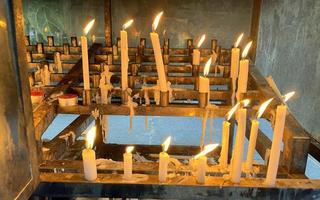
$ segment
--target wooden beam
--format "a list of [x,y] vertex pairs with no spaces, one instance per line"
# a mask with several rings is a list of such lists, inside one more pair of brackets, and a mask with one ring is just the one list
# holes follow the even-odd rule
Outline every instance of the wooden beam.
[[57,106],[53,104],[48,104],[44,103],[40,105],[40,107],[33,112],[33,118],[35,130],[35,137],[37,141],[41,141],[41,137],[44,132],[49,126],[57,115],[57,109],[56,111]]
[[257,47],[258,38],[259,26],[261,12],[261,8],[262,0],[253,0],[253,3],[251,13],[252,13],[251,20],[250,37],[250,38],[253,42],[252,47],[250,51],[250,57],[253,62],[255,62],[256,53]]

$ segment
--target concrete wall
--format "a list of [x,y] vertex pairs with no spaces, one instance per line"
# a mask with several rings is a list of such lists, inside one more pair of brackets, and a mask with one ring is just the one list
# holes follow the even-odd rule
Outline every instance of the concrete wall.
[[[239,33],[244,32],[248,35],[250,28],[251,12],[252,0],[157,0],[112,0],[112,26],[113,42],[115,42],[123,23],[128,19],[133,18],[136,22],[128,29],[129,35],[129,41],[131,46],[137,46],[140,36],[149,39],[149,34],[153,18],[159,11],[164,10],[164,15],[159,26],[158,33],[162,36],[170,38],[172,47],[185,47],[185,39],[196,38],[203,33],[206,33],[210,39],[217,38],[222,46],[226,47],[230,47]],[[54,1],[48,0],[24,0],[25,31],[26,35],[31,35],[31,42],[42,41],[46,41],[46,36],[53,35],[58,43],[65,42],[73,35],[81,36],[84,22],[87,17],[95,17],[97,21],[96,25],[93,30],[93,34],[99,39],[103,39],[104,35],[104,0],[58,0]],[[207,40],[204,46],[209,46],[209,41]],[[150,44],[149,40],[146,42]]]
[[319,117],[320,111],[320,15],[320,0],[285,0],[281,1],[275,0],[264,0],[262,6],[262,11],[260,21],[259,37],[258,44],[256,64],[264,75],[272,75],[282,93],[293,90],[297,91],[296,97],[289,102],[290,109],[302,125],[315,137],[320,141],[320,121]]

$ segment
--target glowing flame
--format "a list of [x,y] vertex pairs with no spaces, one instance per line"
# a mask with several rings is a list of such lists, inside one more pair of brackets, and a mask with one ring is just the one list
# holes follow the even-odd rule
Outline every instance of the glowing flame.
[[246,100],[242,100],[242,103],[243,107],[247,107],[249,105],[250,101],[249,99],[244,99]]
[[206,63],[204,69],[204,73],[203,71],[205,77],[206,76],[209,74],[210,68],[212,61],[212,57],[210,57],[210,58]]
[[207,35],[203,34],[198,42],[197,47],[197,48],[201,48],[200,47],[204,41],[206,37],[206,36]]
[[166,152],[168,149],[171,142],[171,136],[170,136],[163,142],[162,146],[163,148],[163,152]]
[[127,21],[124,25],[123,23],[122,29],[124,30],[131,26],[134,21],[132,18],[131,20]]
[[237,39],[235,43],[234,44],[234,48],[237,48],[239,45],[242,39],[244,34],[242,33]]
[[161,17],[163,15],[163,11],[159,13],[155,18],[153,22],[152,27],[153,31],[156,31],[158,25]]
[[238,103],[231,109],[230,109],[226,116],[226,120],[229,121],[230,120],[232,116],[238,108],[240,105],[240,103]]
[[204,156],[212,151],[220,145],[218,144],[209,144],[205,146],[203,151],[202,151],[194,157],[196,159],[202,156]]
[[87,132],[86,137],[86,148],[88,149],[92,149],[93,147],[94,142],[96,134],[96,127],[94,126]]
[[252,41],[248,43],[245,47],[242,53],[242,58],[245,58],[247,55],[250,48],[252,44]]
[[126,153],[130,153],[134,150],[134,146],[130,146],[126,147]]
[[261,104],[261,105],[257,113],[257,119],[261,117],[264,112],[273,99],[274,98],[270,98],[270,99]]
[[283,101],[286,102],[295,94],[295,91],[291,91],[293,92],[290,92],[283,96]]
[[93,26],[95,22],[95,19],[92,19],[85,27],[83,30],[84,34],[87,35],[89,31],[90,31]]

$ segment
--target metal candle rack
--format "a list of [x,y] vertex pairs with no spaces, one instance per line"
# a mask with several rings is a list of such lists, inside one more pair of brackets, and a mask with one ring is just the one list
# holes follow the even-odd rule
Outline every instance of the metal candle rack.
[[[49,103],[48,99],[54,94],[67,91],[78,94],[81,99],[83,95],[83,87],[80,86],[82,77],[81,49],[76,37],[71,37],[71,44],[65,43],[59,46],[55,45],[53,36],[48,36],[46,46],[42,43],[31,44],[28,35],[25,41],[27,48],[27,54],[28,66],[31,77],[36,69],[47,65],[55,69],[61,64],[62,73],[52,72],[50,78],[51,84],[42,87],[46,94],[46,100],[34,110],[34,118],[36,137],[41,147],[40,137],[58,114],[79,114],[79,117],[53,139],[42,144],[42,163],[40,167],[42,182],[59,182],[65,186],[65,181],[77,183],[83,182],[79,173],[82,169],[80,158],[80,153],[84,145],[83,140],[76,140],[94,119],[90,114],[94,109],[98,109],[100,115],[129,115],[128,106],[122,104],[123,95],[119,86],[121,81],[119,40],[114,46],[106,47],[94,43],[89,50],[91,90],[91,97],[94,97],[99,93],[99,86],[100,74],[107,66],[114,74],[110,81],[115,87],[111,91],[112,98],[110,104],[97,104],[93,98],[89,99],[91,105],[82,105],[80,101],[78,106],[60,107],[54,102]],[[129,57],[128,82],[133,95],[139,93],[139,98],[134,100],[139,104],[135,110],[135,115],[150,116],[191,116],[203,117],[207,108],[199,107],[207,99],[199,98],[198,85],[198,77],[203,71],[203,65],[197,66],[192,66],[193,39],[189,39],[185,48],[172,48],[168,39],[164,40],[162,50],[167,80],[171,82],[173,102],[167,102],[164,97],[160,97],[160,105],[156,105],[154,101],[154,89],[143,90],[142,86],[155,86],[157,79],[157,73],[152,49],[147,47],[146,39],[141,38],[138,46],[129,48]],[[201,63],[205,62],[215,50],[218,56],[217,63],[211,67],[209,76],[211,88],[210,95],[210,102],[215,105],[210,107],[213,111],[211,117],[223,117],[231,107],[230,49],[221,48],[216,40],[211,40],[211,48],[201,49]],[[309,136],[293,116],[289,113],[287,117],[283,142],[284,144],[278,176],[286,178],[304,178],[310,140]],[[272,105],[268,108],[263,117],[273,123],[276,107],[281,101],[255,67],[251,65],[248,84],[248,92],[241,96],[251,99],[252,107],[249,111],[249,115],[256,113],[257,105],[268,98],[275,97]],[[115,184],[119,184],[119,175],[109,175],[115,171],[121,174],[122,166],[120,162],[125,145],[104,144],[101,136],[101,129],[97,127],[98,135],[96,145],[98,158],[112,158],[116,162],[105,162],[98,166],[99,176],[97,182],[105,187],[112,183],[106,177],[112,178]],[[133,170],[137,173],[149,174],[149,179],[141,182],[146,185],[156,184],[155,177],[158,165],[154,162],[148,163],[141,161],[134,163]],[[259,129],[256,149],[262,158],[267,158],[268,151],[271,147],[271,140]],[[174,146],[169,149],[169,154],[179,157],[194,155],[200,151],[199,147]],[[209,186],[215,186],[223,180],[221,171],[215,165],[208,168],[208,175],[215,175],[205,184]],[[142,155],[152,160],[152,155],[160,152],[160,147],[145,145],[139,145],[135,148]],[[183,183],[176,177],[171,179],[170,185],[197,185],[193,179],[187,176]],[[170,166],[169,171],[179,174],[191,174],[192,170],[187,166],[181,166],[177,168]],[[265,165],[255,165],[254,169],[256,176],[265,177],[266,169]],[[243,183],[253,187],[263,183],[257,179],[252,182],[248,179],[244,178]],[[75,140],[60,137],[71,131],[75,134]],[[146,91],[151,100],[151,104],[146,106],[144,96]],[[248,118],[246,136],[249,137],[250,129]],[[219,149],[211,154],[216,159],[219,154]],[[95,124],[99,127],[100,123],[97,119]],[[44,183],[41,192],[47,187]],[[206,191],[205,187],[197,190]],[[59,175],[51,174],[59,171]],[[231,182],[224,185],[232,186]],[[92,195],[89,190],[88,195]],[[103,174],[109,174],[104,177]]]

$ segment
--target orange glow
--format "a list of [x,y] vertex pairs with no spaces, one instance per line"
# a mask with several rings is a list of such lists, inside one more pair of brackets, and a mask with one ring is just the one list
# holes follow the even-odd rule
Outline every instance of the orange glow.
[[245,47],[242,53],[242,58],[245,58],[247,55],[250,48],[252,44],[252,41],[248,43]]
[[124,30],[131,26],[134,21],[132,18],[131,20],[127,21],[124,25],[123,23],[122,29]]
[[134,146],[130,146],[126,147],[126,153],[130,153],[134,150]]
[[155,32],[158,26],[161,16],[163,15],[163,11],[159,13],[155,18],[153,22],[152,27],[153,32]]
[[204,33],[199,40],[197,46],[197,48],[200,48],[204,41],[206,37],[206,36]]
[[203,151],[202,151],[194,157],[196,159],[202,156],[204,156],[212,151],[220,145],[216,143],[217,144],[209,144],[205,146]]
[[231,108],[233,109],[230,109],[226,116],[226,120],[229,121],[230,120],[232,116],[239,107],[240,105],[240,103],[238,103],[233,107]]
[[166,152],[168,149],[170,145],[171,141],[171,136],[170,136],[163,142],[162,146],[163,148],[163,152]]
[[204,73],[203,71],[205,77],[206,76],[209,74],[209,73],[212,61],[212,57],[210,57],[210,58],[206,63],[204,69]]
[[264,112],[273,99],[274,98],[270,98],[270,99],[261,104],[261,105],[257,113],[257,119],[261,117]]
[[249,99],[244,99],[246,100],[242,100],[242,102],[241,102],[243,106],[243,107],[247,107],[249,105],[250,101]]
[[95,19],[92,19],[85,27],[83,30],[84,34],[87,35],[89,31],[90,31],[93,26],[95,22]]
[[92,149],[93,147],[94,142],[96,134],[96,127],[94,126],[87,132],[86,137],[86,148],[88,149]]
[[234,48],[237,48],[239,45],[243,37],[244,33],[241,33],[243,34],[239,34],[241,35],[239,36],[234,44]]
[[286,102],[293,96],[294,96],[295,92],[296,91],[291,91],[293,92],[290,92],[283,96],[283,101]]

